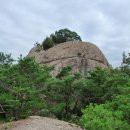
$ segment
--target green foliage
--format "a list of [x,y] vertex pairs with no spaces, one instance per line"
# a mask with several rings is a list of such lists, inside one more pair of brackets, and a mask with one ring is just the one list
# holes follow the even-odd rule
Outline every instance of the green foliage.
[[11,54],[5,54],[2,52],[0,52],[0,65],[8,65],[13,64],[11,63],[15,60],[11,57]]
[[91,103],[95,103],[99,104],[104,103],[107,101],[112,101],[115,97],[117,95],[125,93],[124,91],[126,88],[128,93],[128,88],[123,87],[123,89],[122,90],[120,86],[124,86],[128,84],[129,84],[129,78],[124,75],[120,70],[104,69],[102,69],[98,67],[94,70],[89,72],[89,73],[86,77],[82,76],[78,73],[73,74],[70,72],[71,68],[70,67],[66,67],[61,70],[61,72],[56,76],[58,77],[48,80],[46,87],[44,90],[44,92],[46,96],[47,103],[50,109],[50,112],[60,119],[68,120],[72,120],[72,117],[77,116],[77,117],[82,115],[81,110]]
[[130,53],[128,53],[128,57],[125,53],[124,51],[123,56],[122,62],[123,66],[129,66],[130,64]]
[[120,93],[118,88],[119,86],[123,86],[127,84],[129,78],[124,75],[120,70],[104,69],[102,69],[98,67],[96,69],[90,72],[89,73],[89,74],[86,79],[85,83],[86,85],[86,89],[84,90],[84,94],[88,94],[88,101],[85,102],[89,102],[86,104],[93,103],[99,103],[97,104],[104,103],[106,101],[110,101],[115,97],[112,95],[116,94],[119,94]]
[[[85,83],[86,87],[84,91],[83,95],[87,94],[88,98],[86,101],[87,105],[88,104],[93,102],[94,103],[99,103],[103,102],[103,101],[102,97],[106,94],[108,93],[106,86],[103,86],[109,76],[110,76],[111,72],[108,70],[97,67],[96,69],[95,67],[95,70],[89,72],[88,77],[87,75]],[[111,87],[110,85],[109,87]]]
[[13,125],[11,122],[7,122],[9,123],[4,123],[3,126],[4,129],[11,129]]
[[[10,66],[6,67],[0,67],[0,103],[3,107],[5,110],[6,114],[6,118],[10,120],[11,119],[15,119],[24,118],[30,115],[38,113],[39,110],[45,108],[45,102],[43,98],[42,97],[40,87],[44,85],[44,83],[49,77],[48,68],[45,66],[41,66],[36,63],[35,63],[34,59],[30,58],[20,58],[17,64]],[[42,84],[41,82],[42,80]]]
[[[117,129],[122,130],[129,130],[130,128],[130,87],[130,81],[128,77],[126,76],[122,70],[111,70],[111,75],[108,76],[102,84],[101,87],[105,88],[103,99],[105,98],[105,100],[103,100],[108,102],[103,102],[106,104],[101,104],[101,102],[94,102],[100,104],[98,105],[93,105],[91,104],[86,107],[87,108],[83,110],[83,115],[80,120],[82,125],[85,129],[90,129],[95,130],[97,129],[104,130],[108,129],[113,130]],[[104,96],[109,95],[108,97],[106,97]],[[103,97],[99,98],[102,99],[102,98]],[[109,99],[110,96],[110,100]]]
[[68,30],[70,29],[64,28],[66,29],[62,29],[58,31],[57,31],[53,34],[51,34],[52,40],[53,40],[55,44],[61,43],[69,41],[81,41],[81,39],[79,35],[75,32]]
[[118,110],[122,111],[123,116],[123,120],[124,120],[128,123],[130,124],[130,94],[126,95],[118,95],[113,101],[106,104],[107,108],[111,109],[113,111],[117,111]]
[[49,108],[43,108],[45,109],[41,109],[38,114],[39,116],[48,117],[46,116],[51,116],[51,114],[49,110],[47,109]]
[[113,111],[118,111],[116,110],[122,111],[123,115],[123,120],[130,124],[130,80],[127,82],[129,83],[124,86],[119,86],[118,89],[119,94],[118,92],[118,94],[114,94],[114,97],[112,101],[110,102],[105,103],[104,106],[108,109],[112,110]]
[[3,103],[6,108],[6,117],[9,118],[10,118],[11,115],[15,120],[22,118],[24,118],[30,115],[39,109],[43,107],[44,107],[44,105],[40,99],[37,95],[36,90],[30,87],[13,87],[10,91],[9,93],[4,93],[0,95],[0,101],[2,105]]
[[87,108],[83,110],[83,115],[80,121],[81,121],[81,123],[86,130],[117,130],[115,129],[122,130],[129,130],[130,126],[126,122],[122,121],[123,115],[122,116],[122,111],[110,111],[109,109],[105,109],[103,105],[97,105],[93,106],[91,103]]
[[[41,65],[37,64],[33,58],[24,58],[20,57],[17,64],[12,64],[11,56],[7,56],[3,61],[1,57],[0,72],[0,105],[2,105],[6,113],[6,119],[9,120],[24,118],[31,115],[38,114],[42,116],[51,116],[56,117],[60,119],[78,123],[81,116],[81,122],[83,127],[87,129],[94,130],[99,129],[104,130],[108,129],[112,130],[117,129],[121,130],[125,129],[129,129],[130,121],[130,84],[129,73],[130,71],[129,66],[129,62],[127,62],[127,69],[123,64],[121,68],[113,69],[103,69],[99,67],[95,68],[95,70],[89,72],[84,76],[79,73],[72,73],[70,66],[63,68],[59,74],[55,77],[51,77],[50,73],[53,68],[46,65]],[[82,114],[81,109],[84,109]],[[3,54],[0,56],[4,58]],[[91,105],[95,103],[97,105]]]
[[80,37],[76,32],[72,31],[68,30],[70,29],[64,28],[66,29],[62,29],[58,31],[55,31],[55,33],[50,35],[51,36],[44,38],[46,39],[42,42],[42,46],[44,50],[47,50],[57,44],[69,41],[82,41]]
[[61,69],[60,73],[57,74],[56,78],[61,78],[65,76],[69,75],[70,71],[71,71],[71,67],[69,66],[62,68],[62,71]]
[[80,112],[80,94],[82,87],[80,88],[81,87],[77,84],[75,83],[81,83],[81,76],[79,74],[75,74],[75,75],[70,74],[70,67],[65,67],[67,68],[63,68],[63,70],[58,76],[58,78],[54,78],[53,80],[49,81],[47,86],[46,87],[45,92],[47,96],[48,94],[47,98],[48,104],[51,112],[55,114],[54,115],[60,119],[62,119],[66,120],[70,119],[73,114],[78,114],[78,112]]
[[54,44],[51,37],[46,37],[42,44],[44,50],[46,50],[54,46]]
[[126,52],[123,53],[122,66],[120,67],[122,72],[127,76],[130,77],[130,53],[128,53],[128,57],[125,53]]

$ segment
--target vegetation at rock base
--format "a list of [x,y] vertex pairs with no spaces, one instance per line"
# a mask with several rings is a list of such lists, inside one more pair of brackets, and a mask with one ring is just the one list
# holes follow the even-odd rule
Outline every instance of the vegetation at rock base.
[[45,70],[37,64],[35,62],[32,58],[20,58],[18,62],[18,64],[14,64],[12,65],[10,61],[8,64],[9,65],[0,65],[0,106],[1,104],[6,113],[6,118],[7,120],[14,119],[16,120],[20,118],[24,118],[30,115],[30,114],[34,114],[37,113],[38,110],[45,107],[45,101],[41,99],[39,95],[40,93],[40,89],[38,90],[39,84],[37,87],[36,83],[38,80],[42,80],[39,78],[43,78],[43,84],[44,82],[44,81],[48,76],[45,71],[47,71],[47,69]]
[[[118,129],[121,130],[129,130],[130,128],[130,74],[129,76],[130,70],[129,66],[130,64],[130,54],[127,58],[125,55],[125,61],[123,56],[123,61],[122,66],[118,69],[114,69],[112,70],[112,74],[115,73],[114,76],[115,74],[114,78],[111,74],[110,77],[109,76],[108,81],[106,80],[105,86],[110,85],[111,85],[111,87],[109,86],[108,92],[109,94],[110,100],[108,99],[104,102],[100,104],[96,103],[95,104],[90,103],[90,104],[86,106],[86,108],[82,110],[83,114],[80,120],[80,121],[82,125],[85,129],[96,130],[96,129],[107,130],[105,129],[114,130]],[[111,97],[110,95],[111,92]]]
[[121,130],[130,130],[130,67],[129,69],[130,61],[130,56],[125,56],[125,60],[123,60],[121,67],[114,69],[110,68],[104,69],[98,67],[91,71],[86,75],[84,76],[77,72],[73,74],[71,72],[71,66],[66,67],[55,77],[51,77],[50,73],[53,67],[49,67],[45,65],[40,65],[35,62],[33,58],[24,58],[20,57],[17,64],[13,64],[13,60],[10,55],[9,55],[0,52],[0,103],[6,114],[4,120],[16,120],[27,117],[31,115],[51,116],[59,119],[64,120],[71,122],[76,122],[86,129],[93,130],[101,129],[99,130],[107,130],[105,129],[114,130],[118,129]]

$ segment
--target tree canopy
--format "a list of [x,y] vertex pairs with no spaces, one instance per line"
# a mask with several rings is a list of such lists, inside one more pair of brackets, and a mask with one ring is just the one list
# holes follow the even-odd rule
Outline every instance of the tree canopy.
[[69,41],[82,41],[80,36],[75,32],[73,31],[68,30],[70,29],[64,28],[66,29],[62,29],[58,31],[57,31],[53,34],[51,34],[52,39],[55,44],[61,43]]
[[[11,60],[8,64],[0,64],[0,104],[4,109],[6,113],[6,120],[11,120],[23,118],[36,114],[42,116],[52,116],[62,120],[65,120],[71,122],[75,122],[81,125],[87,130],[98,130],[96,129],[104,130],[108,129],[113,130],[117,129],[122,130],[130,130],[130,74],[129,62],[125,62],[125,64],[120,67],[115,69],[109,68],[105,69],[98,67],[93,70],[88,72],[88,74],[84,76],[77,72],[72,74],[70,66],[63,68],[59,74],[55,77],[52,77],[50,74],[53,68],[46,65],[41,65],[37,64],[33,58],[24,58],[20,57],[17,64],[12,64]],[[128,55],[124,61],[129,61],[130,57]],[[8,56],[3,59],[8,61]]]
[[61,29],[57,31],[54,32],[56,33],[52,33],[49,37],[46,37],[44,41],[42,43],[43,49],[46,50],[54,46],[54,45],[69,41],[82,41],[80,36],[75,32],[73,31],[68,30],[70,29],[64,28],[66,29]]

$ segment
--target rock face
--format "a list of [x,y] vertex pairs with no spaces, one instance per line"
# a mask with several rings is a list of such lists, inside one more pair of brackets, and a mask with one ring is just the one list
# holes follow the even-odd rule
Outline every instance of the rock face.
[[58,74],[63,67],[70,66],[72,67],[72,72],[76,72],[78,71],[82,73],[83,75],[89,70],[93,69],[97,66],[104,67],[102,68],[106,68],[109,66],[108,62],[103,54],[97,46],[91,43],[87,42],[84,42],[74,41],[72,42],[67,42],[59,44],[51,48],[46,51],[39,51],[36,47],[31,50],[28,55],[30,57],[35,57],[36,62],[40,64],[47,64],[50,66],[55,66],[55,70],[52,73],[54,76]]

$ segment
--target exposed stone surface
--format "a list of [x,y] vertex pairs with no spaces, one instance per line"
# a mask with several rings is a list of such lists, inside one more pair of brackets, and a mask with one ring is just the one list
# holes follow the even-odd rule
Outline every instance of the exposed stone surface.
[[[33,116],[29,119],[21,120],[14,122],[10,122],[11,126],[12,127],[8,129],[13,130],[84,130],[82,129],[78,126],[74,124],[59,120],[51,118],[44,117],[34,116]],[[5,130],[5,128],[6,124],[2,124],[1,126],[0,124],[0,130]]]
[[28,55],[29,56],[34,56],[36,60],[37,63],[42,64],[47,64],[51,66],[55,65],[55,69],[52,74],[53,74],[54,76],[58,74],[63,67],[67,66],[71,66],[72,68],[72,72],[76,72],[79,71],[83,74],[84,74],[89,70],[95,68],[96,66],[100,66],[105,68],[109,66],[108,62],[103,54],[97,46],[91,43],[87,42],[84,42],[75,41],[71,42],[67,42],[59,44],[51,48],[46,51],[37,51],[37,49],[36,47],[31,50]]

